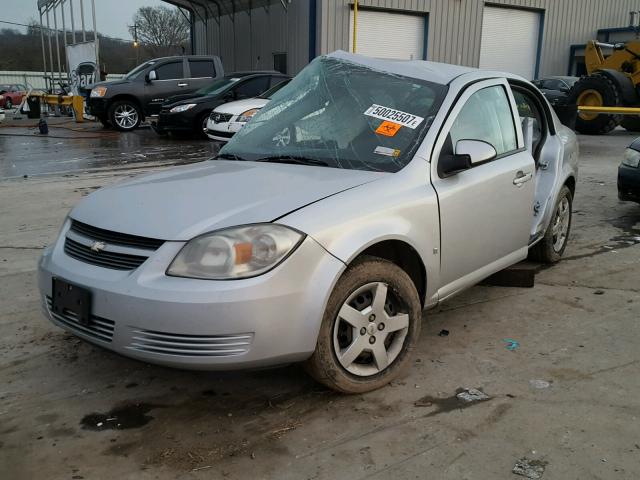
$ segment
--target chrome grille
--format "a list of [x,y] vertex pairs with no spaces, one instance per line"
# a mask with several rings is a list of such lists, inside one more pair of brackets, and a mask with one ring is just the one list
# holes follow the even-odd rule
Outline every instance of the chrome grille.
[[80,261],[101,267],[119,270],[133,270],[140,266],[149,256],[163,244],[163,240],[144,237],[106,230],[88,225],[73,219],[70,228],[66,235],[64,250],[67,255]]
[[103,250],[98,252],[93,250],[88,246],[75,241],[70,238],[65,238],[64,252],[71,257],[90,264],[117,270],[133,270],[142,264],[148,257],[105,251]]
[[210,119],[215,123],[223,123],[227,122],[231,119],[233,115],[228,113],[212,112],[210,116]]
[[111,244],[137,248],[151,249],[155,250],[161,246],[164,242],[163,240],[154,239],[116,232],[111,231],[94,227],[72,219],[70,230],[91,239],[105,242]]
[[253,333],[245,333],[229,335],[189,335],[137,329],[133,333],[132,342],[128,348],[139,351],[167,355],[201,357],[218,357],[242,355],[249,351],[253,338]]
[[61,315],[52,312],[52,298],[46,295],[46,301],[49,314],[60,323],[77,333],[83,334],[97,340],[105,342],[111,342],[113,335],[115,323],[113,321],[91,315],[88,325],[84,325],[79,322],[75,313],[67,310]]

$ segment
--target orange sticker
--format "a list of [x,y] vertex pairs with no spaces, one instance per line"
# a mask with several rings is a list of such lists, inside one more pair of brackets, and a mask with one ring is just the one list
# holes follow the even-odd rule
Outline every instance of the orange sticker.
[[396,133],[401,129],[401,125],[396,123],[384,120],[380,125],[375,131],[378,134],[391,137],[396,135]]

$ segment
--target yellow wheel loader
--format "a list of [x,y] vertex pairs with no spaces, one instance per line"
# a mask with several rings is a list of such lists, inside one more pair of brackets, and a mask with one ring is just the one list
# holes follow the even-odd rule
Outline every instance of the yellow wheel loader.
[[[586,46],[585,55],[585,63],[588,74],[576,82],[569,92],[567,103],[580,106],[595,107],[640,107],[640,98],[637,87],[640,82],[640,40],[635,40],[622,44],[605,44],[594,41],[589,41]],[[602,113],[583,111],[578,111],[575,128],[578,132],[588,134],[606,134],[620,124],[626,129],[632,131],[640,131],[640,116],[634,115],[622,115],[614,112]],[[601,48],[610,48],[614,51],[609,56],[605,57]]]

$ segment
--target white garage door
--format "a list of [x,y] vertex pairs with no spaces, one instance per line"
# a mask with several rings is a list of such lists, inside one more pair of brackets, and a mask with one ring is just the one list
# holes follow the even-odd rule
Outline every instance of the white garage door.
[[483,15],[481,45],[479,67],[511,72],[518,74],[528,79],[534,79],[539,29],[540,14],[536,12],[507,8],[485,7]]
[[[423,16],[359,9],[357,16],[357,24],[356,53],[379,58],[423,60],[425,20]],[[351,10],[349,36],[349,51],[353,51],[353,10]]]

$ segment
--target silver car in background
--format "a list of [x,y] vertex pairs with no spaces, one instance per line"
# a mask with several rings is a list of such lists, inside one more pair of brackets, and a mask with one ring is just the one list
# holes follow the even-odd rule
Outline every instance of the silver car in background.
[[550,264],[559,260],[567,244],[577,172],[577,143],[573,132],[561,125],[541,93],[526,80],[513,75],[422,61],[386,61],[338,52],[315,59],[242,128],[213,160],[145,176],[96,191],[79,203],[70,213],[55,244],[45,250],[39,265],[39,285],[46,314],[54,323],[88,341],[130,357],[169,366],[198,369],[226,369],[256,367],[302,361],[317,380],[334,389],[354,394],[384,386],[408,367],[421,330],[422,311],[528,256]]

